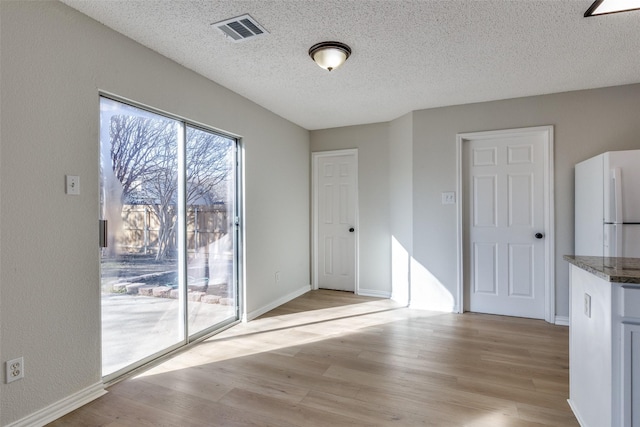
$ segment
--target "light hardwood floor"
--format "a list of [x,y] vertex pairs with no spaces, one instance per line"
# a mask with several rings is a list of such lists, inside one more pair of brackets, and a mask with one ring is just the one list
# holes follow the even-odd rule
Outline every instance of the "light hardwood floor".
[[356,296],[346,293],[320,290],[310,292],[249,323],[236,326],[137,376],[110,387],[108,394],[54,422],[50,426],[383,426],[578,426],[568,406],[568,328],[548,324],[543,321],[468,313],[461,315],[406,309],[389,300]]

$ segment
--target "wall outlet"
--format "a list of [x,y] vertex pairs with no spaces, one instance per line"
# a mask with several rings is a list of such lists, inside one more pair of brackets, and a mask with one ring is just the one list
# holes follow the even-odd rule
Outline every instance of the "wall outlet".
[[278,282],[280,281],[280,273],[281,272],[277,271],[275,273],[275,281]]
[[584,314],[589,318],[591,318],[591,297],[589,294],[585,293],[584,296]]
[[6,364],[6,382],[7,384],[20,379],[24,378],[24,363],[23,356],[15,359],[7,361]]

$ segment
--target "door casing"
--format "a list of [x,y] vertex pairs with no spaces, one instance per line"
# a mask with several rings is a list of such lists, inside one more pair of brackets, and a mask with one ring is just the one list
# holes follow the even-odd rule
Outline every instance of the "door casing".
[[318,256],[319,234],[318,202],[319,192],[317,176],[318,170],[318,160],[323,157],[341,156],[350,155],[354,157],[355,167],[355,216],[355,264],[354,268],[355,282],[354,294],[359,295],[359,224],[358,197],[358,149],[345,149],[343,150],[337,150],[317,152],[312,152],[312,198],[311,202],[312,216],[312,241],[311,245],[312,267],[312,290],[318,290]]
[[545,320],[550,323],[555,323],[555,266],[554,262],[555,256],[554,210],[553,161],[553,126],[544,126],[457,134],[456,141],[457,147],[457,192],[460,196],[457,208],[457,267],[458,271],[457,284],[457,313],[464,313],[464,297],[465,291],[464,262],[466,253],[463,238],[466,225],[464,221],[464,201],[462,196],[464,188],[463,151],[465,144],[472,140],[478,140],[522,135],[534,133],[542,134],[545,138],[545,145],[543,158],[544,164],[544,197],[545,261]]

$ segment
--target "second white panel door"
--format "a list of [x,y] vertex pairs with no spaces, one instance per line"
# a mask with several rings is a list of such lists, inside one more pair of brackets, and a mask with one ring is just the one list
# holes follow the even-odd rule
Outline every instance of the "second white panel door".
[[466,216],[466,272],[469,300],[468,311],[545,319],[545,288],[544,199],[544,134],[524,132],[520,134],[468,140],[464,145],[464,166],[466,170],[465,196],[467,209]]
[[355,152],[346,152],[342,154],[333,152],[329,154],[321,153],[315,153],[316,217],[317,230],[316,247],[316,273],[317,287],[327,289],[350,291],[356,292],[356,227],[357,179],[357,160]]

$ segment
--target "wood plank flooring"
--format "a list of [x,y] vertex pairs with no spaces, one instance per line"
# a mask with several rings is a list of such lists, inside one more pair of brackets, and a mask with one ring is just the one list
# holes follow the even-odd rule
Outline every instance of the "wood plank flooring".
[[548,324],[543,321],[468,313],[461,315],[406,309],[389,300],[355,296],[348,293],[319,290],[310,292],[249,323],[236,326],[137,376],[110,387],[108,394],[54,422],[50,426],[345,426],[478,426],[495,427],[518,426],[579,426],[566,401],[568,397],[568,328]]

